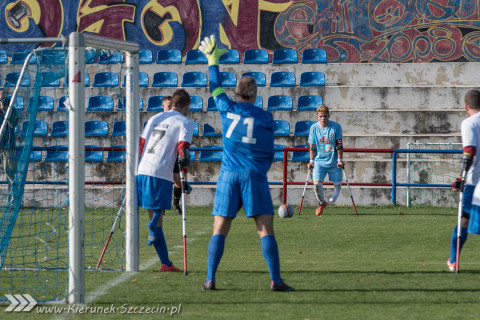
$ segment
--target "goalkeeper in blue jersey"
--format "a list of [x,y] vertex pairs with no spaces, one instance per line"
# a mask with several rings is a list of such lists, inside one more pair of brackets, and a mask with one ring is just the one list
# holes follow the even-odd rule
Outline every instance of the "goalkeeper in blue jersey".
[[242,77],[235,88],[235,93],[238,98],[238,102],[234,102],[219,85],[219,58],[226,51],[217,48],[215,36],[204,38],[199,48],[208,58],[209,70],[209,86],[222,120],[223,158],[217,185],[213,210],[214,221],[213,232],[208,249],[208,273],[202,288],[206,290],[215,290],[215,275],[224,250],[225,239],[231,226],[232,221],[243,205],[247,217],[253,217],[261,240],[262,252],[269,268],[271,278],[270,291],[293,291],[293,288],[284,283],[280,275],[280,264],[277,244],[274,234],[273,222],[274,210],[267,177],[267,173],[273,160],[274,152],[274,137],[273,133],[274,123],[271,113],[254,106],[257,94],[257,83],[252,77]]

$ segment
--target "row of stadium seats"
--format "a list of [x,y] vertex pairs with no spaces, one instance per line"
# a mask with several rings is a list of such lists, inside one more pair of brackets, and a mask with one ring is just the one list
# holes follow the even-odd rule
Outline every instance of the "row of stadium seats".
[[[94,75],[92,87],[107,88],[120,86],[120,81],[118,73],[112,72],[99,72]],[[293,72],[281,71],[271,73],[269,87],[295,87],[296,83],[296,76]],[[178,74],[174,72],[158,72],[153,75],[151,87],[177,87],[179,84]],[[207,73],[191,71],[183,74],[182,78],[181,87],[207,87]],[[325,86],[325,76],[323,72],[302,72],[300,76],[299,86],[304,87],[321,87]],[[224,87],[235,87],[237,82],[237,75],[232,72],[220,72],[220,84]],[[20,75],[19,71],[6,74],[3,84],[4,87],[15,87]],[[248,75],[256,79],[258,86],[262,87],[266,86],[266,75],[262,72],[245,72],[242,76]],[[54,73],[47,73],[41,74],[55,80],[40,86],[45,87],[60,87],[60,78],[56,77]],[[139,87],[148,87],[150,82],[148,74],[144,72],[139,72]],[[21,83],[21,87],[30,87],[31,83],[31,76],[26,72]],[[88,73],[85,73],[85,86],[90,86],[90,77]],[[126,82],[124,77],[122,85],[124,88]],[[64,86],[68,86],[68,80],[64,82]],[[0,85],[3,83],[0,77]]]
[[[272,63],[277,64],[283,64],[298,63],[298,54],[296,50],[288,48],[274,50],[272,56]],[[249,49],[244,52],[243,64],[269,64],[269,52],[264,49]],[[155,63],[160,64],[180,64],[182,61],[182,56],[180,51],[175,49],[158,49]],[[301,57],[301,63],[308,64],[317,63],[327,63],[326,51],[324,49],[310,48],[303,51]],[[124,53],[114,52],[112,53],[104,53],[97,59],[93,61],[87,61],[91,63],[108,64],[124,63]],[[187,50],[185,60],[185,64],[207,64],[207,60],[204,54],[197,49]],[[240,55],[238,50],[231,49],[219,59],[221,64],[240,64]],[[60,64],[65,63],[65,51],[54,51],[48,55],[42,54],[41,60],[47,62]],[[145,49],[140,50],[139,59],[140,64],[149,64],[153,63],[153,55],[151,50]],[[23,64],[29,52],[25,51],[23,52],[15,52],[10,55],[10,64]],[[5,64],[9,62],[9,57],[5,51],[0,50],[0,64]],[[36,63],[35,55],[30,61],[31,64]]]

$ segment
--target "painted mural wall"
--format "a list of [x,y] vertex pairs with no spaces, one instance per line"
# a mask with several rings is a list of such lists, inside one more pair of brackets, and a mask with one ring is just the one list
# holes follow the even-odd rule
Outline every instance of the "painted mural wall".
[[[239,50],[241,54],[249,48],[262,48],[271,51],[280,48],[294,48],[300,53],[307,48],[325,48],[329,62],[394,62],[480,61],[480,34],[479,1],[469,0],[315,0],[127,0],[0,0],[0,38],[23,38],[68,36],[73,31],[88,32],[112,38],[138,42],[142,48],[152,50],[154,55],[159,48],[178,49],[185,55],[187,50],[197,48],[203,37],[214,33],[221,41],[221,46]],[[0,49],[8,52],[32,49],[34,44],[0,45]]]

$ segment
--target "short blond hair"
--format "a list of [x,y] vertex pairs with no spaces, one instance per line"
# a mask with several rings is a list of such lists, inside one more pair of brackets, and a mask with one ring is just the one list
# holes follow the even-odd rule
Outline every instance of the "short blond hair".
[[322,105],[318,107],[317,107],[316,111],[317,113],[321,112],[329,114],[329,109],[326,105]]

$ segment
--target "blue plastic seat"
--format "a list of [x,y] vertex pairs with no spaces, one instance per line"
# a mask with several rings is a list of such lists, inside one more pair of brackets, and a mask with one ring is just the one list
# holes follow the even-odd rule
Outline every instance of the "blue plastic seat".
[[157,56],[156,63],[159,64],[180,64],[182,59],[182,56],[180,51],[176,49],[162,49],[157,51]]
[[255,103],[254,104],[256,107],[263,108],[263,98],[261,96],[257,96],[256,99]]
[[67,106],[65,104],[66,96],[64,96],[59,98],[58,103],[57,111],[67,111]]
[[200,96],[191,96],[191,101],[189,109],[189,111],[202,111],[203,107],[203,98]]
[[274,144],[274,148],[275,154],[274,152],[274,157],[273,161],[283,161],[283,150],[287,147],[284,145],[278,144]]
[[290,130],[290,125],[288,121],[284,120],[275,120],[274,132],[274,136],[289,136]]
[[87,111],[107,111],[105,112],[113,111],[113,98],[109,96],[93,96],[89,98],[88,103]]
[[325,85],[325,76],[323,72],[302,72],[300,78],[300,83],[299,85],[303,87],[324,87]]
[[[30,153],[29,162],[38,162],[42,161],[42,151],[40,150],[32,150],[35,148],[39,148],[35,146],[32,146],[32,149]],[[21,155],[21,154],[23,151],[23,146],[21,147],[19,147],[16,149],[17,153],[17,159],[20,159]]]
[[126,136],[126,121],[117,121],[113,123],[113,127],[111,136],[113,137],[116,136]]
[[207,85],[207,77],[206,73],[202,72],[187,72],[183,74],[182,83],[182,87],[206,87]]
[[[84,85],[85,87],[89,87],[90,85],[90,78],[89,73],[85,72],[84,77],[85,77],[84,80]],[[68,74],[65,78],[63,86],[68,88],[69,84]]]
[[273,52],[272,63],[275,64],[294,64],[298,63],[298,55],[296,50],[289,48],[285,48],[281,49],[275,49]]
[[[5,80],[4,87],[15,87],[20,75],[20,72],[11,72],[6,75]],[[25,73],[21,83],[21,87],[29,87],[30,85],[30,75],[27,73]]]
[[267,50],[263,49],[246,49],[244,53],[244,58],[243,63],[246,64],[268,64],[269,58],[269,54]]
[[[291,160],[294,161],[310,161],[310,156],[309,151],[293,151]],[[307,144],[301,144],[303,145],[297,145],[293,147],[295,148],[309,148],[309,145]]]
[[50,51],[45,51],[41,52],[40,61],[44,64],[65,64],[66,58],[66,52],[62,50],[61,51],[57,50],[52,50]]
[[306,121],[299,121],[295,123],[293,136],[305,136],[305,137],[309,136],[310,131],[310,127],[318,121],[304,120]]
[[219,78],[221,87],[235,87],[237,82],[236,75],[235,73],[231,72],[220,72],[220,76]]
[[[88,163],[99,163],[103,161],[103,151],[101,150],[85,150],[85,162]],[[84,147],[93,147],[97,148],[100,146],[92,145],[87,145]]]
[[98,64],[115,64],[120,63],[120,64],[124,62],[124,56],[123,52],[107,52],[109,53],[104,53],[99,57]]
[[158,72],[153,75],[152,87],[176,87],[178,83],[178,77],[176,73],[174,72]]
[[64,120],[59,120],[61,121],[57,121],[53,122],[52,127],[51,137],[64,137],[68,136],[68,125],[69,127],[68,121]]
[[111,72],[99,72],[94,75],[94,81],[92,86],[95,87],[115,87],[119,85],[119,77],[117,73]]
[[7,53],[3,50],[0,50],[0,64],[6,64],[8,61],[8,57]]
[[217,111],[217,108],[213,97],[211,95],[208,99],[206,112],[207,111]]
[[221,150],[214,150],[212,149],[219,148],[222,146],[215,145],[211,145],[209,146],[205,146],[201,148],[199,159],[200,162],[218,162],[222,161],[223,155],[223,151]]
[[[139,87],[148,87],[149,82],[149,78],[147,73],[145,72],[139,72]],[[123,79],[122,87],[126,87],[126,74]]]
[[53,72],[42,72],[41,75],[41,83],[39,84],[35,83],[35,87],[59,87],[60,83],[60,78],[62,78],[62,77],[59,73]]
[[[24,64],[25,60],[30,52],[28,51],[21,51],[17,52],[13,52],[12,54],[12,58],[10,62],[12,64]],[[37,61],[36,56],[34,55],[30,58],[29,64],[35,64]]]
[[197,122],[193,121],[194,125],[193,134],[193,136],[199,136],[199,126]]
[[[119,97],[117,107],[117,111],[125,111],[126,109],[126,98],[124,95],[123,97]],[[139,109],[140,111],[143,110],[143,98],[141,97],[139,97]]]
[[292,111],[293,107],[293,100],[291,96],[285,95],[273,95],[268,98],[266,111]]
[[185,64],[207,64],[208,62],[207,58],[206,57],[200,50],[196,49],[190,49],[192,50],[188,50],[186,56]]
[[153,96],[148,99],[147,109],[145,110],[148,111],[163,112],[164,110],[162,105],[162,101],[164,97],[164,96]]
[[266,84],[266,78],[265,73],[261,72],[246,72],[242,74],[242,77],[247,76],[253,77],[256,80],[258,88],[259,87],[264,87]]
[[[106,163],[107,162],[125,162],[126,160],[126,151],[124,150],[109,150],[107,153]],[[125,148],[125,146],[123,145],[120,145],[116,146],[112,146],[112,148]]]
[[321,96],[315,95],[303,95],[298,98],[296,111],[312,111],[316,110],[319,106],[323,105],[323,100]]
[[139,64],[151,64],[153,61],[153,55],[151,50],[147,49],[141,49],[139,52]]
[[203,125],[203,131],[202,136],[205,137],[220,137],[223,135],[220,133],[216,132],[214,128],[208,124],[206,123],[204,124]]
[[45,162],[61,162],[65,163],[68,162],[68,149],[64,150],[61,150],[67,146],[61,145],[57,145],[59,146],[55,146],[47,147],[46,157],[44,161]]
[[[18,110],[23,110],[24,108],[24,101],[23,97],[19,96],[17,96],[15,101],[14,103],[14,107]],[[7,103],[8,105],[11,100],[12,96],[7,96],[7,100],[6,98]]]
[[85,137],[105,137],[108,133],[108,124],[106,121],[100,120],[91,120],[85,122]]
[[[54,102],[52,97],[50,96],[39,96],[39,99],[37,107],[37,111],[52,111],[54,106]],[[29,100],[29,106],[32,106],[34,97],[31,97]],[[31,109],[31,107],[28,108]]]
[[240,59],[239,56],[239,51],[235,49],[229,49],[231,50],[227,50],[227,52],[220,57],[219,62],[221,64],[238,64]]
[[327,57],[326,52],[324,49],[316,48],[308,48],[310,49],[305,49],[302,53],[302,59],[301,63],[310,64],[326,64],[327,62]]
[[[48,129],[48,125],[46,121],[42,120],[35,120],[33,132],[33,136],[36,137],[44,137],[47,135]],[[26,136],[29,125],[29,121],[27,120],[22,123],[22,127],[21,136]]]
[[281,71],[276,71],[278,72],[273,72],[271,75],[270,87],[294,87],[296,82],[295,74],[293,72]]

